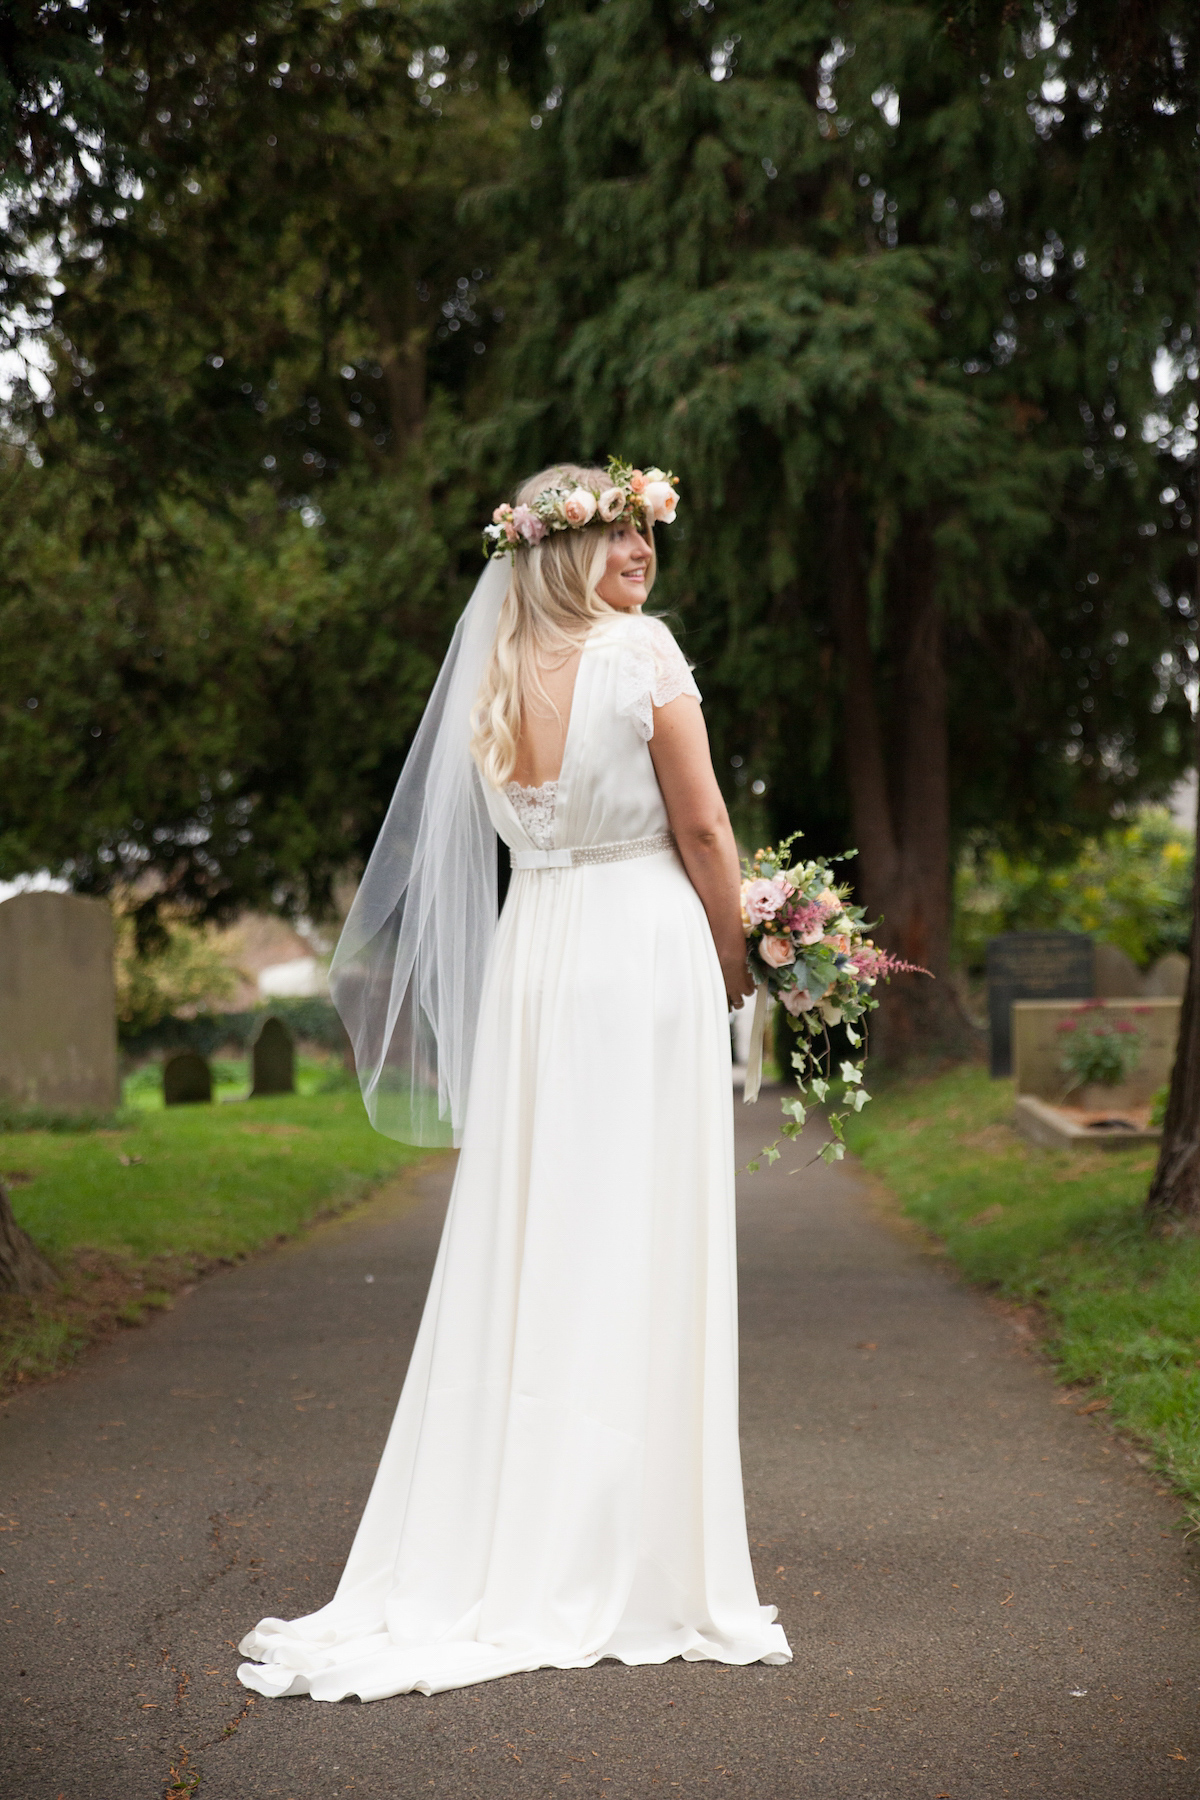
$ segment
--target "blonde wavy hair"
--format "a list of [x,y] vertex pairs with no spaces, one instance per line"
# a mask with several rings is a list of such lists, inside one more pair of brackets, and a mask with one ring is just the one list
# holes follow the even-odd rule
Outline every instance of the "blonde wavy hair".
[[[544,686],[541,670],[573,655],[597,620],[618,611],[602,599],[596,589],[606,570],[609,526],[599,524],[553,533],[537,544],[515,549],[509,586],[501,608],[493,649],[472,715],[471,751],[483,776],[493,787],[501,788],[513,777],[524,709],[530,705],[550,716],[560,717]],[[595,467],[560,463],[525,480],[514,495],[514,504],[528,504],[545,488],[567,479],[595,491],[608,485],[607,472]],[[646,589],[648,594],[657,571],[651,530]]]

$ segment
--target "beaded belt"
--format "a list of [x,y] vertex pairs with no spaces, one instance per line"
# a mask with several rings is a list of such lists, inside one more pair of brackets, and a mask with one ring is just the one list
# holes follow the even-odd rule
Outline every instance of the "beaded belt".
[[521,851],[509,849],[513,871],[565,868],[615,862],[648,856],[672,848],[675,841],[670,831],[641,838],[565,849]]

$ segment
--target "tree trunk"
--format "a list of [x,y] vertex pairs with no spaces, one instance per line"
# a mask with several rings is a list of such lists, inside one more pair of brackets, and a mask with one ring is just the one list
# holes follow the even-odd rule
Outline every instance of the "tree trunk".
[[977,1048],[977,1035],[963,1014],[950,979],[951,900],[948,727],[942,622],[935,591],[936,568],[928,520],[917,515],[904,520],[893,557],[888,597],[890,622],[898,651],[894,701],[885,725],[869,625],[865,565],[859,522],[846,486],[836,492],[833,509],[831,592],[833,620],[844,670],[845,753],[852,816],[859,855],[856,884],[870,915],[881,920],[874,936],[882,947],[929,970],[934,977],[900,975],[878,990],[879,1009],[870,1020],[872,1055],[895,1066],[937,1053],[966,1054]]
[[[1145,1206],[1152,1217],[1164,1221],[1170,1214],[1189,1222],[1194,1229],[1200,1229],[1200,860],[1197,856],[1193,876],[1189,976],[1181,1008],[1179,1034],[1156,1169]],[[1200,799],[1198,795],[1197,841],[1200,845]],[[1197,765],[1200,769],[1200,735],[1197,739]]]
[[377,334],[377,350],[387,397],[393,437],[387,456],[393,461],[401,458],[418,436],[424,424],[426,408],[426,348],[428,327],[415,313],[411,297],[415,283],[405,279],[398,284],[402,297],[394,294],[388,304],[377,294],[371,301],[371,315]]
[[[1200,858],[1197,854],[1193,873],[1189,976],[1181,1008],[1179,1034],[1157,1164],[1145,1205],[1151,1218],[1162,1224],[1173,1218],[1193,1230],[1200,1230]],[[1196,452],[1196,528],[1200,531],[1200,451]],[[1197,710],[1196,765],[1200,776],[1200,706]],[[1200,848],[1200,793],[1198,789],[1196,844]],[[1197,557],[1196,602],[1200,606],[1200,561]],[[1200,275],[1198,271],[1197,322],[1200,326]]]
[[56,1279],[55,1272],[30,1238],[16,1222],[4,1183],[0,1179],[0,1293],[31,1294],[53,1284]]

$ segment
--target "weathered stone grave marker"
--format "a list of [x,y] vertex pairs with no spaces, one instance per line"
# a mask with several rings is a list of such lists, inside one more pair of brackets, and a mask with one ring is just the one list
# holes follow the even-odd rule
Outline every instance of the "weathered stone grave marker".
[[208,1061],[196,1051],[179,1051],[167,1058],[163,1066],[163,1089],[165,1106],[212,1102],[212,1077]]
[[98,899],[74,894],[43,891],[20,894],[0,904],[0,1095],[21,1106],[71,1109],[112,1108],[119,1100],[112,920],[108,906]]
[[1004,933],[988,941],[987,968],[990,1051],[990,1072],[993,1077],[1009,1076],[1012,1071],[1012,1003],[1018,1000],[1080,1000],[1092,997],[1094,990],[1094,948],[1092,940],[1084,934],[1058,931]]
[[252,1052],[253,1083],[250,1097],[255,1097],[294,1092],[294,1045],[291,1032],[281,1020],[271,1015],[264,1021],[254,1042]]
[[1187,957],[1175,952],[1169,952],[1160,958],[1149,971],[1145,979],[1144,990],[1147,997],[1182,998],[1186,991],[1189,972],[1189,961]]

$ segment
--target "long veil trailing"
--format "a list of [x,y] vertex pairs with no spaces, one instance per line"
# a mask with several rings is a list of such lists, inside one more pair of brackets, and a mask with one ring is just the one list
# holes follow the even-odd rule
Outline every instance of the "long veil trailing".
[[509,562],[489,561],[457,626],[331,962],[331,996],[351,1038],[364,1102],[373,1124],[382,1133],[414,1145],[435,1146],[461,1141],[483,973],[497,918],[496,834],[487,813],[479,772],[469,752],[470,716],[483,677],[509,580]]

